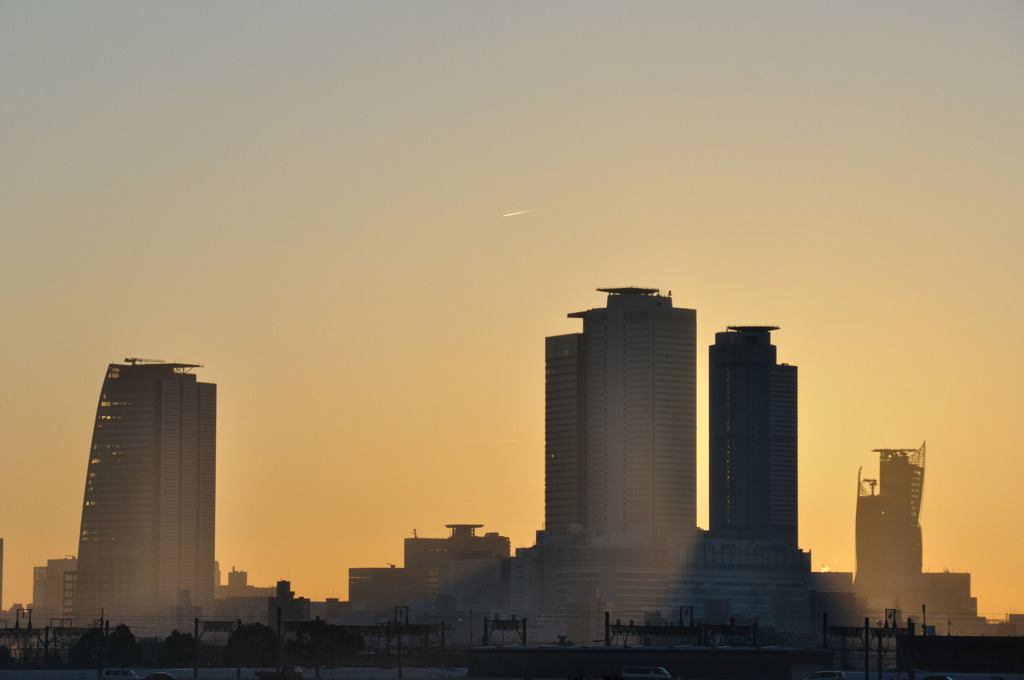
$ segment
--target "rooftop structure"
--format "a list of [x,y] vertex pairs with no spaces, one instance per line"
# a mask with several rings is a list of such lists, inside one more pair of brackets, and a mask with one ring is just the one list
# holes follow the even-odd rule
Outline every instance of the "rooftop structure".
[[745,325],[739,326],[736,325],[732,326],[728,326],[727,330],[737,332],[766,333],[780,329],[780,326],[766,325]]
[[621,288],[598,288],[597,291],[607,293],[611,295],[643,295],[656,296],[660,294],[659,289],[653,288],[631,287],[623,287]]

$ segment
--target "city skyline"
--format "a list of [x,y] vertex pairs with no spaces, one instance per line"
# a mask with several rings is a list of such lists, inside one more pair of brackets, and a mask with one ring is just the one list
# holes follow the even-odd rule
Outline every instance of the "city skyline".
[[800,367],[799,545],[812,551],[812,568],[854,571],[855,470],[876,464],[872,449],[929,444],[928,495],[921,515],[924,569],[970,571],[980,613],[993,618],[1024,607],[1024,586],[1015,572],[1024,531],[1013,503],[1024,435],[1014,425],[1024,402],[1024,359],[1000,344],[1020,335],[1024,133],[1024,15],[1014,4],[700,5],[510,4],[246,6],[192,4],[129,6],[99,3],[82,6],[0,5],[2,64],[0,308],[5,319],[0,348],[9,360],[0,401],[0,495],[15,512],[4,524],[4,607],[31,599],[32,568],[75,549],[97,383],[103,366],[130,355],[202,363],[204,379],[219,385],[217,558],[262,586],[284,578],[307,598],[346,597],[345,569],[400,561],[395,537],[436,534],[448,523],[481,523],[511,539],[513,549],[531,545],[544,517],[544,338],[579,331],[565,311],[589,308],[599,286],[657,286],[697,313],[697,525],[708,528],[708,348],[716,332],[738,323],[779,325],[780,359]]

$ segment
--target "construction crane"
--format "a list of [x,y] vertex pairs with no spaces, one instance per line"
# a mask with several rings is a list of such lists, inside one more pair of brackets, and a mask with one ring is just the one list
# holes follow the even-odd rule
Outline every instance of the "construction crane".
[[145,364],[166,363],[161,359],[147,359],[134,357],[132,358],[125,358],[124,361],[134,366],[140,363]]

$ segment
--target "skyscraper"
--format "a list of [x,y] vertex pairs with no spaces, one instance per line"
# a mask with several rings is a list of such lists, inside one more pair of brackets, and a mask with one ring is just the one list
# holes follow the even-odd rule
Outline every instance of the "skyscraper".
[[586,387],[585,354],[582,334],[546,337],[545,416],[545,529],[549,531],[578,533],[582,531],[586,509],[584,451],[583,447],[585,414],[580,406]]
[[198,365],[126,359],[127,364],[111,364],[107,369],[97,409],[84,494],[77,570],[72,576],[74,617],[96,617],[102,611],[133,615],[156,613],[183,602],[186,592],[191,605],[207,606],[212,612],[214,579],[214,536],[216,452],[216,385],[199,382],[192,372]]
[[673,308],[671,298],[649,288],[611,288],[599,290],[608,294],[607,307],[568,315],[583,320],[583,333],[549,337],[546,341],[546,446],[545,529],[550,532],[565,532],[585,536],[589,543],[609,545],[648,544],[693,535],[696,523],[696,383],[695,379],[696,311]]
[[853,587],[868,609],[879,614],[894,607],[905,613],[916,613],[927,607],[927,620],[936,612],[942,621],[952,621],[961,634],[986,634],[986,618],[977,614],[977,599],[971,595],[971,574],[962,572],[924,572],[922,529],[920,522],[927,446],[923,443],[919,449],[874,449],[879,455],[879,475],[877,479],[863,478],[858,471],[858,494],[856,510],[856,570]]
[[568,315],[583,320],[583,332],[546,338],[545,525],[533,547],[517,549],[511,565],[511,604],[514,611],[556,623],[544,634],[567,634],[574,639],[594,639],[603,633],[604,614],[611,611],[623,619],[647,620],[655,611],[668,620],[677,616],[680,603],[690,603],[694,617],[712,624],[743,616],[782,630],[805,633],[810,619],[810,554],[797,546],[796,423],[797,396],[796,367],[777,365],[768,327],[737,327],[719,335],[712,354],[712,442],[726,450],[724,474],[713,461],[712,478],[735,512],[712,516],[721,531],[696,531],[696,312],[672,307],[672,299],[651,288],[599,289],[608,294],[606,307]]
[[798,540],[797,494],[797,367],[776,363],[776,347],[771,344],[770,334],[777,326],[735,326],[716,334],[715,344],[710,347],[709,378],[710,385],[709,406],[710,428],[709,452],[710,502],[710,527],[712,534],[720,537],[784,541],[795,547]]
[[858,592],[869,596],[890,590],[890,583],[922,574],[923,559],[922,530],[919,522],[922,499],[926,450],[924,442],[919,449],[875,449],[879,456],[879,479],[858,479],[858,495],[856,513],[856,565],[855,586]]

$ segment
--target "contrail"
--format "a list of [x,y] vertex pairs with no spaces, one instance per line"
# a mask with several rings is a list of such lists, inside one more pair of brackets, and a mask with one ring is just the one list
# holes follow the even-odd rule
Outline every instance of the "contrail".
[[507,217],[519,215],[528,213],[533,211],[533,209],[529,209],[531,210],[526,210],[508,213],[507,214],[503,214],[502,217]]

